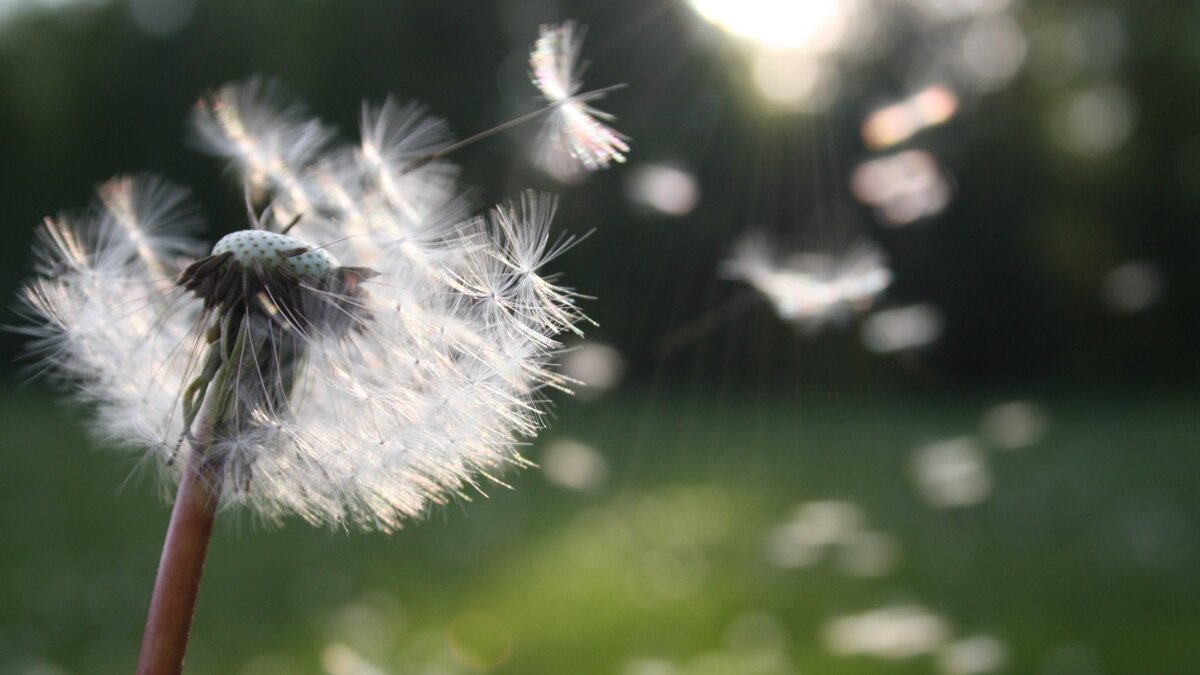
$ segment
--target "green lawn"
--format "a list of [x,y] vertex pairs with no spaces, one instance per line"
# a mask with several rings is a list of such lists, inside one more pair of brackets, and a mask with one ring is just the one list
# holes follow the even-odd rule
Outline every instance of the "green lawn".
[[[1200,399],[1165,394],[1055,395],[1038,399],[1051,421],[1045,437],[1023,450],[986,451],[994,486],[990,497],[978,505],[939,510],[923,502],[909,477],[909,452],[924,443],[978,432],[983,410],[1007,397],[778,394],[678,395],[656,391],[561,403],[552,429],[528,453],[537,462],[546,443],[571,437],[594,447],[608,460],[607,479],[595,490],[582,493],[551,484],[535,469],[506,475],[513,487],[442,509],[394,536],[321,531],[297,522],[272,531],[243,514],[226,514],[214,538],[189,652],[189,674],[539,673],[624,675],[972,672],[948,663],[942,643],[989,635],[1007,654],[1000,672],[1046,675],[1200,673]],[[0,673],[132,673],[168,510],[151,480],[131,473],[129,457],[92,448],[77,414],[35,389],[0,396],[2,554],[0,558]],[[771,545],[798,505],[816,500],[853,504],[863,520],[858,529],[892,543],[899,558],[866,577],[846,573],[846,541],[815,549],[811,566],[781,567]],[[904,606],[925,608],[927,618],[887,627],[858,622],[860,634],[898,643],[892,656],[838,654],[836,618]]]

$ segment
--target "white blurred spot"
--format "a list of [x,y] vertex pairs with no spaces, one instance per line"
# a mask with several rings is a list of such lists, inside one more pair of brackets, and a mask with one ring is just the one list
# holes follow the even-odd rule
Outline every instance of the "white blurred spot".
[[842,541],[849,535],[861,529],[865,519],[860,508],[849,502],[828,500],[830,501],[815,501],[800,505],[794,512],[793,521],[804,525],[813,541],[823,545],[836,543]]
[[764,554],[767,561],[776,567],[792,569],[812,566],[818,563],[826,547],[846,541],[861,529],[864,519],[861,511],[852,503],[836,501],[816,501],[798,506],[789,521],[768,530],[764,544]]
[[130,10],[135,23],[148,34],[155,37],[167,37],[184,27],[191,20],[194,10],[195,0],[130,0]]
[[331,643],[322,650],[321,657],[321,663],[323,668],[328,675],[386,675],[385,671],[375,667],[363,658],[358,652],[346,645],[339,643]]
[[946,122],[956,113],[959,103],[958,98],[953,91],[943,85],[935,85],[926,88],[904,100],[874,111],[864,121],[861,134],[867,146],[874,149],[883,149],[904,142],[923,129]]
[[1073,93],[1061,107],[1053,119],[1054,139],[1066,150],[1082,157],[1093,157],[1111,152],[1122,146],[1132,133],[1138,115],[1137,104],[1125,88],[1118,84],[1110,82],[1087,87]]
[[874,610],[857,615],[838,618],[826,624],[822,635],[824,644],[830,652],[840,655],[854,655],[863,654],[889,659],[904,659],[934,651],[946,642],[950,633],[949,627],[942,617],[919,605],[905,605]]
[[1165,287],[1163,275],[1154,264],[1146,261],[1132,261],[1118,266],[1106,275],[1102,283],[1101,293],[1106,306],[1112,311],[1124,314],[1135,313],[1146,309],[1155,303],[1161,296]]
[[851,534],[839,546],[834,560],[836,568],[845,575],[859,577],[881,577],[893,572],[901,559],[901,547],[894,536],[881,532],[864,531]]
[[945,646],[937,655],[938,670],[945,675],[981,675],[995,671],[1002,667],[1006,659],[1006,649],[999,640],[991,636],[981,635],[960,640]]
[[920,494],[931,506],[942,508],[966,506],[976,504],[987,498],[992,491],[993,481],[983,448],[971,437],[959,437],[916,448],[910,459],[910,467],[913,479]]
[[865,348],[877,353],[890,353],[916,349],[936,342],[943,333],[945,323],[941,311],[934,305],[927,303],[876,311],[864,320],[861,330],[861,338]]
[[762,233],[752,233],[737,242],[732,259],[722,262],[721,272],[729,278],[746,281],[770,301],[779,317],[811,333],[827,323],[841,320],[867,310],[892,281],[892,274],[881,251],[869,242],[860,243],[841,256],[798,254],[781,263],[777,250]]
[[700,197],[699,185],[692,174],[679,167],[665,164],[645,164],[637,167],[630,173],[625,185],[626,193],[631,200],[638,204],[670,216],[683,216],[695,209]]
[[804,112],[819,112],[826,109],[836,98],[841,86],[840,74],[833,63],[822,59],[815,59],[804,52],[763,50],[756,53],[752,64],[753,79],[762,96],[774,104]]
[[877,212],[886,224],[897,226],[905,225],[920,218],[938,213],[947,205],[951,195],[951,190],[936,159],[930,153],[920,150],[907,150],[892,155],[866,161],[856,168],[851,179],[851,189],[859,200],[876,208]]
[[823,546],[812,539],[806,527],[801,524],[793,522],[774,527],[767,531],[764,546],[764,556],[769,564],[786,569],[793,569],[810,567],[818,563],[823,552]]
[[547,445],[541,459],[543,473],[550,482],[560,486],[579,491],[591,491],[597,489],[603,482],[607,474],[607,464],[603,456],[593,448],[574,440],[559,440]]
[[586,342],[563,354],[561,372],[568,377],[581,382],[586,385],[576,390],[576,397],[582,400],[592,400],[616,386],[621,380],[625,371],[625,362],[620,352],[611,346],[594,342]]
[[824,52],[836,49],[841,43],[852,21],[860,11],[862,3],[858,0],[806,0],[798,1],[764,0],[690,0],[693,9],[704,18],[731,34],[747,40],[757,46],[781,50],[791,50],[811,52]]
[[1026,39],[1018,24],[1012,17],[1000,14],[982,17],[973,22],[963,38],[962,45],[963,64],[976,87],[983,90],[990,90],[1002,87],[1019,71],[1024,61],[1027,49]]
[[1020,449],[1038,442],[1046,433],[1049,423],[1048,415],[1043,408],[1035,403],[1027,401],[1015,401],[992,407],[984,414],[981,427],[981,436],[988,445],[995,448],[1006,450]]

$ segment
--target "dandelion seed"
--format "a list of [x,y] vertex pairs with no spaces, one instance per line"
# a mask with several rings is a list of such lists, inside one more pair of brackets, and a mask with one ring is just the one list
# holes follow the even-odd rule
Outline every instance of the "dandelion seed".
[[750,284],[771,303],[780,318],[793,323],[806,332],[813,332],[832,321],[837,321],[868,310],[877,298],[891,283],[892,275],[881,252],[871,244],[861,243],[840,257],[818,256],[799,256],[782,263],[774,253],[772,245],[762,233],[754,233],[742,239],[736,246],[733,257],[722,264],[723,275]]
[[612,121],[614,116],[590,106],[589,102],[603,97],[611,88],[579,93],[582,86],[581,75],[587,64],[579,64],[579,55],[584,33],[572,21],[557,25],[544,25],[539,28],[539,36],[530,55],[531,79],[553,109],[545,125],[543,145],[550,156],[543,156],[543,162],[553,163],[553,155],[567,152],[588,170],[606,168],[611,162],[622,163],[629,148],[625,137],[599,120]]

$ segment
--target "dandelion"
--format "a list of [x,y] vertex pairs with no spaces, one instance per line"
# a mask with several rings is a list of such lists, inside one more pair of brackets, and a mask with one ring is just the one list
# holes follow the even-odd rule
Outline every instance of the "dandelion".
[[550,234],[556,199],[533,191],[471,219],[456,184],[456,169],[441,158],[452,145],[446,123],[393,100],[363,109],[361,142],[339,145],[331,128],[311,118],[273,82],[256,79],[222,87],[200,100],[192,114],[193,140],[203,149],[227,160],[242,179],[250,228],[224,236],[209,249],[199,238],[201,222],[186,190],[151,176],[119,177],[101,186],[91,210],[47,219],[37,234],[35,277],[22,291],[22,305],[35,359],[45,372],[68,383],[94,411],[100,436],[140,449],[142,460],[178,490],[158,575],[138,672],[178,673],[215,511],[240,504],[270,524],[294,515],[316,525],[390,531],[433,506],[481,489],[506,466],[527,464],[518,449],[545,426],[546,388],[565,389],[573,382],[552,369],[561,334],[586,322],[574,293],[545,268],[575,241]]
[[[559,154],[565,151],[588,170],[607,167],[611,162],[622,163],[629,148],[626,138],[602,122],[614,120],[613,116],[590,106],[589,102],[601,98],[617,86],[579,94],[582,84],[581,75],[587,64],[579,64],[579,55],[584,33],[572,21],[557,25],[542,25],[530,57],[531,76],[534,84],[550,104],[550,113],[544,131],[548,153]],[[543,162],[552,161],[552,157],[544,157]]]
[[831,321],[837,321],[869,309],[877,298],[891,283],[892,273],[885,263],[883,253],[869,243],[860,243],[840,257],[814,255],[796,256],[786,261],[779,260],[765,234],[752,233],[737,243],[732,257],[721,265],[725,276],[748,283],[771,303],[780,318],[793,323],[807,332],[813,332]]

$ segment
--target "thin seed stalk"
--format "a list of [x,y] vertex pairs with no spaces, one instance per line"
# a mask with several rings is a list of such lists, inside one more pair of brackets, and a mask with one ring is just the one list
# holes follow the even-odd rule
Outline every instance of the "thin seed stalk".
[[158,570],[137,668],[138,675],[177,675],[181,671],[204,563],[219,500],[219,473],[204,470],[205,466],[189,460],[179,486]]
[[[185,417],[189,431],[185,434],[190,447],[172,511],[154,587],[137,668],[137,675],[177,675],[181,673],[205,559],[220,498],[223,470],[207,458],[214,430],[226,414],[232,398],[229,383],[233,367],[228,359],[219,368],[213,369],[206,365],[195,382],[189,386],[189,397],[185,397]],[[235,352],[244,344],[246,331],[240,330],[234,348]],[[210,354],[219,354],[223,351],[220,341],[209,346]],[[197,396],[204,396],[199,410],[195,410]]]

